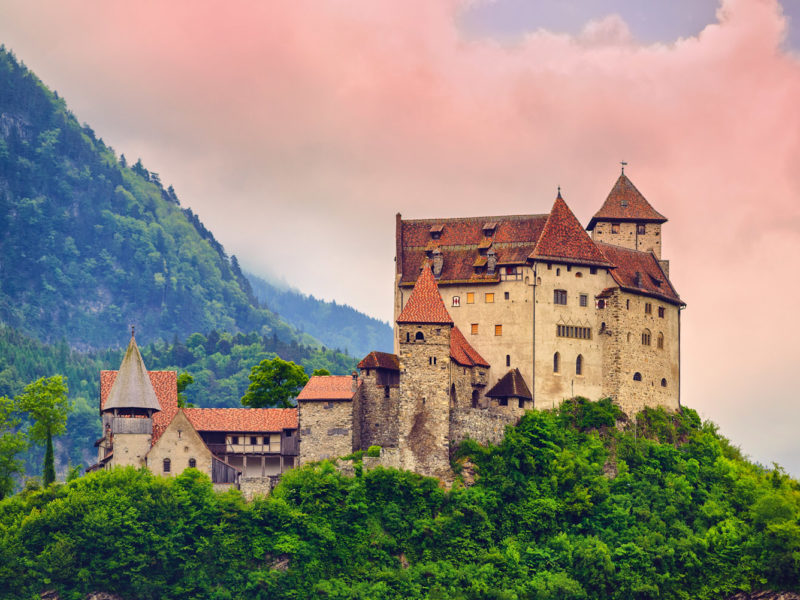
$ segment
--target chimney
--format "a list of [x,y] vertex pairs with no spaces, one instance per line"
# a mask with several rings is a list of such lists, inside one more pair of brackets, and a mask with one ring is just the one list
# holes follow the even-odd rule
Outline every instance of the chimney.
[[495,249],[493,247],[488,250],[487,255],[487,273],[492,276],[495,272],[497,263],[497,258]]
[[642,286],[642,279],[641,274],[638,270],[635,274],[634,280],[634,284],[637,288],[641,288]]
[[438,247],[433,250],[433,273],[436,278],[440,277],[442,272],[443,264],[443,258],[441,250]]

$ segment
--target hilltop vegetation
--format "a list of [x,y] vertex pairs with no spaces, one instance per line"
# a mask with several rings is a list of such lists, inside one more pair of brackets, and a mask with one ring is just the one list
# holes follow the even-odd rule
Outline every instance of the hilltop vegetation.
[[649,409],[623,432],[613,427],[619,412],[609,403],[575,400],[556,411],[530,411],[498,447],[484,448],[469,443],[460,448],[458,465],[478,469],[477,483],[445,490],[436,481],[409,473],[379,468],[345,478],[328,462],[290,471],[271,497],[244,504],[236,491],[215,495],[207,478],[192,469],[175,478],[161,478],[131,469],[94,474],[43,490],[30,489],[0,503],[0,589],[13,598],[27,598],[53,587],[65,598],[78,598],[92,590],[112,591],[128,598],[343,598],[664,599],[719,599],[740,588],[796,590],[800,587],[800,485],[780,471],[751,464],[708,423],[702,424],[691,409],[676,415]]
[[308,345],[317,343],[311,336],[298,333],[272,312],[260,307],[235,258],[229,256],[191,209],[181,207],[173,187],[163,187],[159,175],[146,169],[139,160],[130,167],[123,155],[119,157],[86,125],[81,126],[59,97],[0,46],[0,321],[44,341],[55,343],[64,338],[72,347],[101,348],[120,345],[130,324],[135,322],[141,341],[189,335],[196,331],[250,331]]

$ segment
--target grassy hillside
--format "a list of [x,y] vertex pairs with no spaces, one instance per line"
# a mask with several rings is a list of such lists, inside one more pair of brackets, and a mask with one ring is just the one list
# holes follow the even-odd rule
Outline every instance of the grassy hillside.
[[298,333],[272,312],[259,307],[235,257],[230,257],[190,209],[182,209],[171,185],[165,189],[157,173],[149,171],[138,161],[131,167],[85,125],[81,126],[60,98],[0,46],[0,321],[44,341],[57,342],[63,338],[73,347],[100,348],[125,344],[130,323],[135,323],[141,341],[187,336],[196,331],[252,331],[306,344],[314,343],[313,337]]
[[393,344],[393,330],[388,324],[358,311],[349,306],[321,300],[293,289],[282,287],[251,274],[247,273],[255,296],[269,309],[279,314],[290,324],[301,331],[313,332],[313,335],[328,347],[341,349],[347,354],[362,358],[372,351],[392,352]]
[[42,491],[32,489],[0,502],[0,588],[8,598],[32,597],[43,589],[54,588],[65,598],[80,598],[91,590],[113,591],[127,598],[154,598],[497,599],[720,599],[739,589],[800,590],[800,485],[780,471],[751,464],[708,423],[702,425],[694,412],[685,408],[680,415],[648,410],[621,431],[614,427],[617,411],[607,402],[593,403],[577,400],[556,411],[530,411],[497,448],[464,444],[457,464],[468,482],[472,468],[478,470],[475,484],[444,489],[434,480],[395,470],[356,468],[356,477],[344,477],[328,462],[290,471],[271,497],[244,504],[237,492],[215,495],[207,478],[194,470],[170,479],[131,469],[100,473]]

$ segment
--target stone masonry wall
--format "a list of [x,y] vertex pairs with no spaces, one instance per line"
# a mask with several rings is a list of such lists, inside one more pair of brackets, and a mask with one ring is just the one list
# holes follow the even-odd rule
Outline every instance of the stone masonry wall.
[[[189,460],[194,458],[197,470],[211,476],[212,455],[208,448],[183,412],[179,410],[167,428],[150,450],[147,456],[147,465],[153,474],[175,476],[180,475],[189,465]],[[170,472],[165,473],[163,462],[166,458],[170,459]]]
[[396,447],[398,442],[398,412],[399,386],[388,386],[390,396],[386,397],[385,386],[376,384],[377,370],[371,368],[369,377],[365,375],[361,387],[360,433],[361,437],[359,447],[364,450],[373,445],[384,447]]
[[638,234],[637,223],[631,222],[619,222],[619,233],[612,233],[612,224],[608,222],[598,222],[592,232],[593,240],[635,250],[647,252],[652,250],[659,260],[661,256],[661,224],[655,223],[645,223],[645,234]]
[[240,480],[240,490],[245,500],[250,501],[257,496],[267,496],[270,494],[273,487],[273,480],[269,477],[242,477]]
[[347,455],[353,452],[353,432],[354,410],[353,401],[299,401],[298,406],[299,438],[299,464]]
[[[414,325],[398,325],[399,335],[400,384],[398,410],[399,431],[398,440],[401,467],[424,475],[448,479],[452,476],[449,461],[449,364],[450,325]],[[415,341],[417,332],[421,332],[425,340]],[[406,342],[407,333],[410,341]]]
[[464,440],[470,438],[484,445],[491,444],[499,444],[504,437],[506,426],[516,424],[524,411],[505,410],[508,406],[488,409],[461,409],[454,411],[451,415],[451,442],[454,449]]
[[119,433],[114,435],[113,440],[113,456],[109,462],[109,466],[133,466],[137,468],[145,465],[146,461],[145,457],[150,449],[152,436],[147,434],[123,434]]
[[[604,338],[604,394],[612,397],[627,414],[634,414],[646,406],[663,406],[675,410],[679,405],[679,307],[653,298],[616,290],[607,300],[605,310],[611,335]],[[642,334],[645,330],[650,332],[650,345],[642,344]],[[658,347],[659,334],[663,335],[663,348]],[[664,308],[664,317],[658,317],[658,308]],[[649,302],[652,311],[645,313],[645,306]],[[639,381],[633,379],[636,372],[642,377]]]

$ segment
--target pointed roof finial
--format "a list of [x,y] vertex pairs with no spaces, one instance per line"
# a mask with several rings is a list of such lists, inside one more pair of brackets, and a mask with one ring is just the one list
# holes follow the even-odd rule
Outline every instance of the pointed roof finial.
[[557,189],[558,189],[557,199],[558,198],[562,198],[561,195],[561,191],[560,184]]
[[131,338],[134,338],[135,336],[135,325],[133,324],[131,324]]
[[626,161],[622,161],[620,162],[621,166],[621,174],[624,175],[624,171],[625,165],[626,167],[628,163]]

